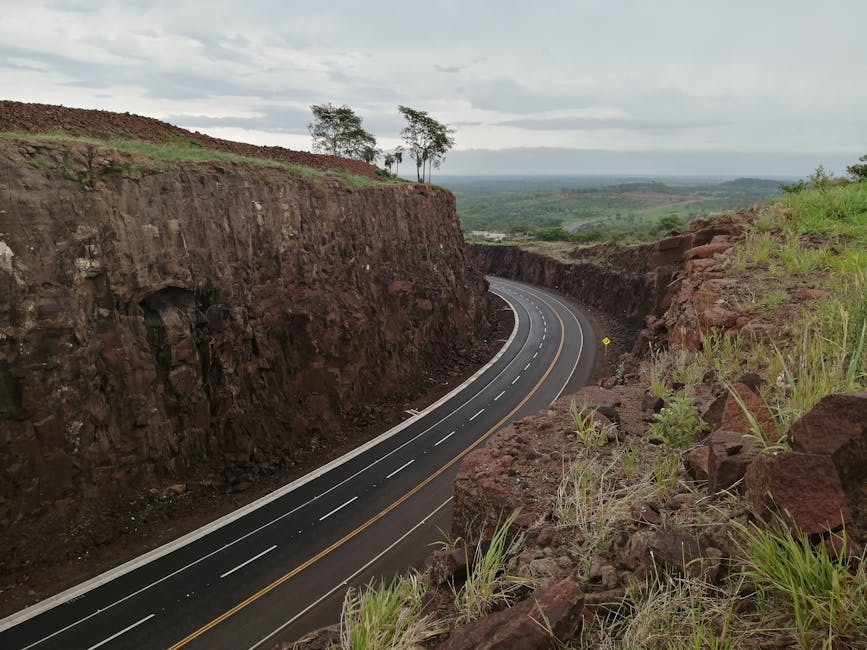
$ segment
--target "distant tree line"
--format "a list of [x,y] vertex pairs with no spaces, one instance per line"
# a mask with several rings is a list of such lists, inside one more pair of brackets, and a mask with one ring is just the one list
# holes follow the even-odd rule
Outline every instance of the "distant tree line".
[[862,155],[856,163],[847,167],[848,177],[840,177],[836,178],[820,164],[806,180],[801,180],[791,184],[781,184],[781,188],[785,193],[796,194],[811,188],[820,189],[825,189],[829,187],[845,185],[852,183],[867,181],[867,155]]
[[381,155],[387,172],[396,174],[406,151],[416,164],[418,182],[430,182],[432,169],[440,167],[448,151],[454,146],[453,129],[431,117],[427,112],[400,105],[398,109],[407,122],[401,133],[407,149],[400,146],[387,153],[378,148],[375,136],[363,128],[361,119],[347,104],[337,107],[329,103],[310,106],[314,120],[308,125],[313,141],[314,152],[361,160],[373,165]]

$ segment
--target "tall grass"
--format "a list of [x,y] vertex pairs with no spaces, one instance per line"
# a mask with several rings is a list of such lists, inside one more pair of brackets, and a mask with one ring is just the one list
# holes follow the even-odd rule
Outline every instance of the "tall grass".
[[426,591],[426,581],[417,574],[413,573],[389,582],[372,583],[357,590],[350,588],[345,596],[340,623],[340,650],[384,650],[396,648],[413,648],[443,631],[442,626],[429,617],[421,615],[422,599]]
[[577,438],[584,446],[599,447],[607,441],[608,431],[607,427],[601,425],[595,418],[598,409],[590,407],[586,402],[579,407],[573,399],[570,405],[570,415],[573,421]]
[[784,425],[790,424],[827,395],[861,389],[867,386],[867,285],[867,272],[861,271],[841,280],[834,295],[820,303],[816,311],[801,322],[791,344],[785,348],[777,348],[775,363],[769,366],[779,372],[769,387],[770,401],[774,404]]
[[572,533],[572,551],[582,562],[581,571],[587,571],[593,555],[605,550],[621,524],[632,519],[632,508],[635,503],[643,501],[655,502],[674,492],[680,481],[680,462],[678,456],[656,448],[634,450],[617,445],[609,454],[600,453],[598,449],[583,448],[571,466],[565,468],[554,503],[555,522]]
[[808,539],[794,537],[786,530],[739,525],[739,529],[743,551],[748,561],[742,574],[755,585],[770,611],[784,613],[797,633],[802,648],[812,648],[819,644],[822,648],[849,647],[867,648],[867,556],[861,557],[856,571],[851,572],[845,550],[838,558],[831,557],[823,544],[813,547]]
[[820,188],[788,195],[778,200],[775,206],[789,217],[781,222],[784,230],[796,234],[842,235],[853,237],[862,243],[867,242],[867,181],[846,185]]
[[517,510],[496,526],[487,549],[481,544],[475,547],[473,557],[467,557],[469,569],[465,583],[454,591],[454,601],[458,613],[457,622],[461,623],[474,620],[486,615],[497,602],[512,602],[520,590],[528,584],[527,580],[507,573],[506,569],[510,562],[520,551],[523,545],[523,536],[514,534],[509,530],[520,512]]
[[795,276],[827,289],[831,296],[805,305],[800,319],[788,324],[789,335],[767,346],[760,341],[740,340],[741,350],[735,350],[725,338],[711,333],[702,340],[705,360],[713,365],[719,377],[730,381],[748,365],[765,377],[766,384],[762,392],[784,429],[824,397],[833,393],[861,389],[867,386],[867,218],[867,181],[845,185],[825,184],[813,189],[785,196],[766,208],[748,229],[743,243],[729,267],[730,272],[739,273],[750,267],[768,268],[778,285],[753,301],[757,307],[770,311],[787,302],[783,289]]

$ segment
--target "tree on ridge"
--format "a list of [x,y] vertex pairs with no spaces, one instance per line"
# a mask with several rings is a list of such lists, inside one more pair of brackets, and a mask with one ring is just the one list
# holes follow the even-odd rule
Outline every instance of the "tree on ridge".
[[407,125],[402,129],[401,134],[408,147],[411,156],[416,162],[418,182],[430,181],[431,169],[435,167],[439,168],[447,152],[454,146],[453,129],[431,117],[427,112],[400,105],[399,110],[407,120]]
[[336,107],[329,103],[310,106],[315,120],[307,125],[313,140],[313,148],[314,152],[362,160],[373,162],[380,152],[376,148],[376,139],[372,134],[363,129],[361,118],[347,105]]

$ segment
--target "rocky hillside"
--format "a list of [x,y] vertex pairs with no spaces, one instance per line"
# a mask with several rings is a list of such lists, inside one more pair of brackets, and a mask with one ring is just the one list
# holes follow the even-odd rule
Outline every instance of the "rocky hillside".
[[[172,498],[196,490],[243,489],[254,482],[331,448],[373,403],[406,394],[438,368],[453,365],[488,332],[486,287],[482,275],[468,268],[452,195],[425,186],[360,177],[354,164],[335,174],[293,164],[241,159],[193,162],[178,155],[178,144],[104,143],[71,135],[15,135],[0,137],[0,556],[3,575],[11,575],[34,560],[28,549],[39,547],[42,560],[63,560],[132,527],[162,494]],[[0,127],[22,131],[35,114],[33,130],[60,126],[68,131],[93,133],[93,120],[135,135],[145,122],[155,142],[173,130],[166,125],[158,134],[152,120],[94,112],[32,109],[29,113],[2,104]],[[186,144],[183,151],[201,158],[203,147]]]
[[[630,351],[611,361],[610,376],[505,429],[464,459],[456,480],[452,531],[419,574],[350,591],[340,624],[285,647],[317,648],[330,639],[346,649],[349,636],[366,632],[397,646],[456,650],[487,648],[664,649],[867,649],[867,300],[867,182],[819,186],[755,211],[703,221],[652,246],[610,250],[578,248],[558,260],[514,247],[475,246],[472,255],[483,270],[547,285],[642,327]],[[407,594],[399,626],[366,627],[389,592]]]
[[514,245],[469,244],[471,263],[486,273],[519,280],[557,290],[603,312],[612,319],[632,329],[632,335],[646,326],[649,317],[660,317],[669,307],[676,288],[672,283],[679,283],[687,259],[708,257],[715,248],[701,248],[714,240],[723,241],[741,229],[734,220],[728,219],[713,223],[697,221],[689,232],[672,236],[655,243],[618,249],[605,245],[573,248],[564,259],[546,255]]

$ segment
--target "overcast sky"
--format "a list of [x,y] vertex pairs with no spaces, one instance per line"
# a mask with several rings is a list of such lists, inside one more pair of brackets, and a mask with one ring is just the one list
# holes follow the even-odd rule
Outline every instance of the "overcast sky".
[[708,0],[503,0],[422,2],[381,0],[292,1],[78,0],[0,0],[0,96],[7,99],[139,113],[225,138],[309,150],[310,104],[330,102],[352,106],[384,149],[400,145],[398,103],[421,109],[456,128],[456,146],[442,167],[442,173],[591,173],[807,175],[820,162],[839,173],[867,150],[867,2],[863,0]]

